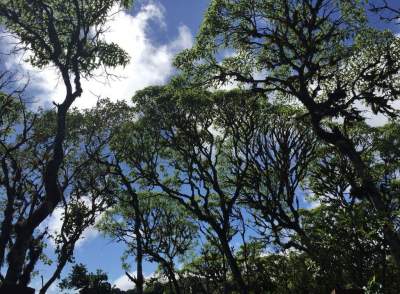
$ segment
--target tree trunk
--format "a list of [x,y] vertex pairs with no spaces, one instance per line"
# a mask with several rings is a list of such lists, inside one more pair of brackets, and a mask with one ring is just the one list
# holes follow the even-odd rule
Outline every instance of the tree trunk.
[[17,236],[15,242],[8,255],[8,264],[9,266],[4,280],[1,289],[0,287],[0,292],[4,291],[3,286],[7,285],[9,286],[13,285],[17,285],[17,283],[22,274],[22,271],[27,251],[32,238],[33,231],[22,228],[17,224],[16,226]]
[[40,294],[45,294],[49,288],[60,275],[62,270],[66,263],[66,261],[64,262],[59,263],[56,269],[53,274],[49,279],[43,286],[40,290],[39,293]]
[[390,214],[387,211],[383,200],[384,198],[374,181],[368,166],[367,167],[360,155],[356,150],[353,142],[343,135],[340,130],[334,128],[333,132],[328,132],[321,127],[319,118],[313,118],[312,123],[313,123],[313,127],[319,137],[329,143],[335,146],[339,150],[341,154],[345,156],[349,159],[353,166],[357,175],[361,181],[361,187],[369,201],[371,202],[374,207],[383,217],[385,224],[383,227],[384,236],[390,248],[392,254],[398,266],[400,266],[400,236],[395,232]]
[[43,180],[46,194],[43,201],[40,205],[30,216],[15,227],[16,239],[8,255],[8,268],[6,276],[0,289],[0,292],[4,292],[4,287],[12,285],[16,285],[21,275],[26,254],[34,231],[53,211],[61,199],[62,195],[58,185],[58,175],[59,169],[64,159],[63,145],[66,132],[66,120],[67,112],[72,103],[83,91],[79,88],[73,93],[68,93],[63,103],[58,106],[57,117],[57,127],[53,147],[53,158],[46,164]]
[[167,269],[169,278],[171,280],[173,287],[175,290],[175,294],[179,294],[181,293],[179,284],[175,276],[175,271],[171,265],[167,265]]
[[42,247],[41,242],[47,233],[48,232],[44,232],[35,239],[33,239],[29,249],[29,261],[25,267],[21,276],[19,280],[19,285],[27,287],[31,280],[31,275],[39,258],[43,251],[43,245]]
[[9,195],[7,200],[7,204],[6,208],[4,212],[4,218],[1,226],[0,245],[0,268],[1,268],[4,262],[5,250],[8,240],[9,240],[12,229],[12,222],[14,211],[14,199],[16,198],[11,195]]
[[176,280],[178,279],[176,279],[174,274],[173,273],[171,278],[175,291],[176,294],[180,294],[181,293],[178,281]]
[[144,280],[143,273],[143,269],[142,265],[143,257],[142,238],[140,230],[141,226],[140,209],[139,204],[139,200],[136,193],[132,194],[133,200],[132,198],[135,211],[135,225],[134,229],[136,237],[136,245],[137,249],[136,258],[136,270],[137,274],[136,281],[136,289],[138,294],[143,294]]
[[141,232],[140,230],[142,225],[141,222],[141,215],[139,199],[137,194],[129,182],[124,175],[122,171],[119,166],[119,172],[122,179],[131,197],[131,203],[133,207],[135,214],[135,218],[134,231],[136,238],[136,279],[134,279],[135,284],[136,288],[138,294],[143,294],[144,288],[143,265],[143,242]]
[[228,282],[227,273],[226,258],[227,257],[223,256],[223,263],[222,261],[223,267],[223,294],[229,294],[230,290],[230,288]]
[[61,256],[56,269],[53,274],[49,279],[43,286],[40,290],[39,293],[40,294],[44,294],[54,282],[55,280],[59,278],[62,271],[72,253],[70,254],[69,255],[67,251],[65,254],[61,254]]
[[18,285],[2,285],[1,289],[1,293],[8,294],[35,294],[35,289]]
[[[15,200],[17,197],[16,188],[11,186],[9,175],[9,169],[5,155],[2,159],[1,165],[4,176],[3,181],[6,187],[7,200],[7,204],[4,213],[3,221],[1,226],[0,245],[0,268],[3,266],[5,254],[5,250],[11,234],[13,226],[12,221],[13,223],[13,218],[15,210],[14,206]],[[21,172],[18,168],[14,176],[14,182],[19,181],[21,177]]]
[[229,245],[229,243],[226,239],[225,235],[221,234],[220,234],[219,238],[222,248],[224,254],[226,258],[230,268],[232,272],[233,277],[236,283],[240,290],[240,294],[247,294],[248,292],[247,286],[243,278],[240,270],[238,266],[235,258],[233,254]]

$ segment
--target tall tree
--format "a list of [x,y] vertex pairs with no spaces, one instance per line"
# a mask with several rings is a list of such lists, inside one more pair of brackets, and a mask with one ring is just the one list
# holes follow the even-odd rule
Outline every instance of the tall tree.
[[[175,202],[170,200],[164,193],[137,193],[138,199],[138,210],[133,207],[132,199],[131,195],[127,194],[114,209],[107,212],[99,225],[100,229],[106,234],[118,241],[125,243],[127,247],[125,258],[132,254],[136,259],[141,258],[145,258],[158,264],[167,277],[171,284],[174,293],[181,293],[181,288],[176,277],[175,264],[178,258],[182,258],[194,247],[197,230],[197,226],[193,223],[188,214],[181,206],[177,206]],[[136,284],[136,288],[138,292],[143,291],[143,281],[139,281],[127,273],[128,277]],[[140,238],[138,243],[137,229],[138,219],[140,220],[139,224]]]
[[[67,115],[67,120],[70,130],[64,141],[64,154],[65,160],[61,166],[58,184],[62,193],[62,201],[57,207],[63,211],[63,224],[58,236],[44,234],[47,230],[41,226],[33,235],[28,248],[29,253],[24,261],[24,266],[20,280],[19,285],[27,285],[43,248],[43,242],[49,238],[55,238],[57,247],[58,261],[55,272],[42,290],[43,293],[59,275],[67,262],[71,260],[75,245],[86,228],[94,223],[97,216],[114,202],[112,195],[115,190],[108,168],[97,163],[94,157],[105,156],[106,145],[110,140],[112,134],[99,125],[99,121],[104,125],[112,125],[113,121],[117,121],[122,108],[108,104],[108,117],[100,106],[92,110],[83,112],[77,111],[72,112]],[[31,216],[34,211],[42,202],[45,197],[45,193],[41,176],[44,168],[50,157],[49,152],[56,126],[54,111],[46,111],[33,113],[25,108],[25,105],[14,97],[2,96],[0,101],[7,112],[2,115],[4,131],[0,139],[2,153],[2,167],[0,171],[1,202],[3,206],[1,218],[2,257],[13,244],[15,236],[15,227],[18,222]],[[101,112],[102,120],[97,119]]]
[[[244,204],[253,198],[252,205],[258,209],[264,208],[266,214],[275,212],[269,223],[281,220],[280,228],[276,227],[276,234],[285,228],[293,230],[293,224],[300,221],[295,212],[300,208],[296,192],[297,181],[293,177],[302,173],[312,152],[313,141],[302,131],[297,132],[294,125],[282,123],[291,115],[290,109],[264,102],[263,97],[245,90],[209,92],[197,89],[184,89],[176,84],[164,87],[151,87],[140,92],[134,98],[137,115],[140,119],[122,132],[121,148],[129,159],[138,176],[143,177],[145,186],[161,188],[168,196],[176,200],[193,214],[203,225],[205,235],[211,240],[215,241],[225,258],[241,292],[246,293],[248,288],[238,265],[231,242],[238,232],[243,231],[242,220]],[[265,178],[271,178],[270,182],[265,182]],[[295,151],[287,153],[291,147]]]
[[[382,218],[382,227],[394,257],[400,265],[400,238],[396,216],[386,209],[385,197],[379,189],[379,183],[374,179],[372,167],[363,159],[363,153],[356,149],[356,144],[346,133],[346,128],[356,121],[365,119],[359,105],[366,107],[370,112],[391,116],[397,115],[392,103],[398,99],[399,89],[398,75],[400,67],[399,56],[399,40],[393,32],[377,30],[370,26],[364,1],[320,0],[227,0],[213,0],[209,6],[194,47],[183,52],[176,58],[176,65],[182,69],[187,78],[196,84],[214,85],[234,81],[248,85],[257,92],[261,91],[270,99],[279,99],[289,102],[295,99],[305,107],[311,120],[312,126],[318,137],[333,145],[351,161],[360,184],[360,189]],[[342,120],[343,129],[324,123],[338,118]],[[234,52],[221,60],[224,50]]]
[[56,245],[57,261],[55,270],[49,279],[41,288],[40,293],[45,293],[51,285],[60,275],[66,263],[72,261],[75,246],[85,230],[94,225],[98,216],[116,202],[114,195],[117,190],[117,184],[109,174],[109,168],[98,163],[96,159],[108,156],[108,145],[114,135],[106,128],[111,127],[121,120],[122,113],[125,105],[121,103],[112,104],[105,100],[101,100],[93,109],[82,111],[73,111],[67,117],[70,127],[70,135],[66,137],[65,144],[68,150],[65,163],[61,167],[61,171],[67,185],[63,185],[63,198],[59,207],[62,211],[62,225],[60,231],[53,237]]
[[50,159],[46,162],[41,176],[45,195],[39,206],[35,207],[29,217],[21,218],[15,226],[15,240],[10,248],[7,259],[8,263],[7,273],[1,287],[5,289],[11,285],[16,285],[21,277],[23,265],[28,247],[36,228],[50,215],[62,198],[62,192],[58,184],[59,172],[65,156],[63,145],[68,129],[66,122],[67,113],[72,104],[82,93],[81,79],[91,77],[94,69],[101,67],[114,67],[118,65],[125,65],[128,61],[128,56],[118,45],[106,42],[103,37],[106,22],[111,9],[116,5],[128,5],[128,1],[109,0],[95,1],[73,1],[67,2],[58,0],[44,1],[13,1],[0,2],[0,20],[7,30],[16,36],[18,40],[17,49],[30,50],[30,62],[36,67],[54,66],[58,71],[64,84],[66,93],[62,103],[56,104],[56,127],[52,143],[48,148]]
[[[247,288],[234,257],[233,250],[230,245],[232,238],[237,232],[234,212],[243,184],[243,174],[246,169],[246,163],[235,157],[234,148],[231,144],[234,134],[229,132],[239,132],[240,123],[247,119],[251,120],[252,103],[244,103],[239,97],[247,94],[238,92],[226,94],[220,93],[215,95],[197,90],[181,92],[173,87],[153,87],[139,92],[135,98],[138,116],[143,118],[136,123],[136,129],[131,128],[132,132],[126,131],[123,148],[137,173],[147,180],[147,185],[160,187],[167,195],[180,203],[208,227],[207,234],[219,240],[220,251],[224,254],[241,291],[246,294]],[[226,127],[233,123],[232,128]],[[235,117],[240,120],[235,123]],[[230,164],[224,165],[227,160]]]

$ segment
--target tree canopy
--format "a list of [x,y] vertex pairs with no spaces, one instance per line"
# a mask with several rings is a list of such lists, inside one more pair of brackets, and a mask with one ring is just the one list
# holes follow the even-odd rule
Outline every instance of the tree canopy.
[[[109,19],[117,10],[130,8],[131,1],[91,0],[0,1],[0,23],[16,42],[11,54],[24,52],[32,66],[39,69],[55,67],[66,95],[52,107],[35,109],[27,102],[28,88],[4,67],[0,68],[0,293],[29,293],[38,273],[47,272],[38,291],[45,294],[55,282],[61,291],[85,293],[224,293],[256,294],[329,293],[333,290],[352,289],[358,293],[397,293],[400,288],[400,125],[398,109],[400,54],[399,38],[388,24],[396,26],[400,11],[387,0],[211,0],[193,46],[175,56],[176,73],[166,84],[145,87],[119,103],[102,96],[93,108],[76,110],[74,103],[85,91],[82,80],[94,78],[100,70],[127,65],[131,57],[116,43],[105,38]],[[125,291],[112,284],[106,268],[94,271],[74,258],[77,245],[89,228],[97,230],[114,245],[123,246],[121,265],[132,289]],[[61,214],[59,231],[50,231],[46,223],[56,212]],[[381,115],[386,121],[378,126],[370,124],[370,115]],[[150,276],[145,274],[148,263],[156,265],[158,269]]]

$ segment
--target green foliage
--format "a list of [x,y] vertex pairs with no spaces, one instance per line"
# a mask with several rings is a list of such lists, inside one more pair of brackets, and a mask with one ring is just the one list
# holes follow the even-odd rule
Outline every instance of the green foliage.
[[85,76],[90,76],[98,66],[111,67],[127,64],[129,57],[116,43],[108,43],[103,39],[104,25],[107,20],[112,9],[117,9],[119,5],[128,6],[131,1],[111,0],[66,1],[52,0],[50,1],[2,1],[0,5],[0,19],[7,29],[17,36],[21,46],[32,51],[29,59],[32,64],[40,68],[52,64],[62,70],[70,71],[75,73],[79,72]]
[[[105,147],[112,135],[105,130],[105,126],[111,126],[122,115],[125,105],[108,103],[104,100],[95,109],[84,111],[75,110],[69,113],[66,119],[69,127],[64,144],[64,155],[66,160],[61,166],[62,172],[57,181],[64,191],[63,200],[58,207],[62,212],[62,225],[60,231],[45,235],[47,240],[53,239],[56,246],[55,252],[58,258],[55,263],[42,253],[38,251],[38,258],[45,264],[63,268],[64,264],[73,260],[73,254],[75,245],[85,229],[94,224],[99,214],[115,202],[113,194],[116,187],[114,179],[108,176],[108,169],[100,164],[93,158],[104,156]],[[6,240],[15,238],[15,227],[18,221],[22,221],[28,218],[34,209],[43,203],[45,194],[42,181],[44,166],[50,161],[52,152],[53,136],[56,126],[55,120],[56,114],[53,110],[32,112],[26,108],[23,102],[12,96],[2,95],[0,108],[3,131],[0,137],[0,143],[2,165],[0,170],[1,200],[3,207],[1,213],[3,239],[7,233],[7,225],[10,234]],[[32,245],[35,241],[42,230],[38,230],[32,237]],[[44,241],[34,247],[44,249]],[[26,258],[26,263],[33,259],[28,254]]]
[[395,77],[400,65],[397,61],[399,55],[398,40],[392,32],[377,30],[369,26],[365,1],[336,1],[284,0],[277,1],[253,0],[213,0],[209,6],[193,48],[185,50],[176,57],[175,63],[182,71],[186,79],[194,85],[219,85],[235,81],[270,94],[271,98],[282,97],[299,99],[310,111],[312,106],[309,98],[319,105],[314,114],[330,117],[340,116],[352,120],[363,118],[355,104],[356,100],[366,104],[372,111],[391,115],[397,112],[389,103],[397,98],[398,82]]
[[[161,268],[165,270],[165,266],[173,265],[175,260],[183,259],[188,252],[195,246],[196,233],[198,228],[184,208],[172,200],[162,193],[143,192],[138,194],[140,219],[141,244],[144,256],[150,261],[158,263]],[[122,259],[126,269],[130,266],[126,261],[131,255],[136,256],[137,245],[137,237],[134,230],[137,219],[136,212],[132,205],[129,194],[126,194],[112,210],[108,210],[100,221],[97,226],[103,233],[118,241],[127,244],[127,249]]]
[[93,293],[100,294],[108,294],[129,293],[116,288],[112,287],[108,281],[108,277],[106,273],[100,270],[97,270],[96,273],[89,273],[86,268],[84,264],[77,264],[73,266],[71,273],[59,283],[59,288],[62,290],[66,290],[70,289],[79,291],[79,293],[84,294],[89,294]]
[[[282,293],[286,294],[293,293],[326,293],[329,286],[325,287],[318,283],[316,278],[318,269],[312,261],[306,255],[295,252],[289,253],[280,253],[276,254],[264,252],[264,245],[258,242],[248,242],[247,253],[244,253],[243,247],[236,253],[236,257],[240,262],[244,277],[248,284],[250,293],[269,293],[274,294]],[[235,284],[224,259],[219,253],[217,248],[210,246],[210,244],[206,244],[202,249],[201,255],[184,265],[181,275],[184,277],[182,283],[185,290],[190,293],[190,289],[196,289],[200,293],[224,293],[225,290],[231,293],[240,293]]]
[[[144,88],[132,98],[133,106],[103,100],[92,110],[64,112],[66,122],[65,137],[59,143],[63,152],[57,182],[64,194],[59,207],[64,209],[62,231],[55,238],[59,264],[71,262],[75,244],[85,228],[94,224],[97,216],[104,211],[104,216],[97,227],[107,235],[127,246],[122,258],[124,269],[130,269],[129,257],[143,255],[145,259],[159,264],[159,275],[149,280],[145,293],[170,293],[173,278],[183,293],[248,293],[303,293],[327,293],[337,286],[365,288],[368,293],[397,293],[399,269],[390,255],[387,228],[397,234],[400,227],[399,122],[394,118],[383,127],[368,127],[359,108],[360,102],[373,112],[395,117],[397,113],[391,103],[397,99],[399,91],[398,73],[400,68],[399,39],[391,32],[370,27],[365,1],[357,0],[212,0],[193,48],[186,50],[177,56],[175,63],[182,71],[169,85]],[[29,61],[38,68],[53,65],[59,69],[69,93],[73,75],[76,93],[66,106],[57,105],[57,111],[30,112],[17,97],[0,92],[1,195],[15,195],[14,202],[1,199],[2,222],[9,202],[13,210],[5,246],[16,236],[15,223],[45,201],[41,178],[53,155],[54,134],[60,130],[59,110],[67,111],[74,99],[81,95],[79,77],[92,77],[94,69],[128,64],[128,55],[116,44],[106,42],[102,36],[109,15],[130,2],[117,0],[41,1],[6,1],[0,1],[0,21],[19,41],[17,48],[30,50]],[[123,293],[112,288],[105,272],[89,273],[81,263],[59,284],[62,290],[72,289],[85,293]],[[37,248],[44,249],[40,239],[33,239],[31,251],[25,261],[26,269]],[[239,89],[222,92],[211,87],[237,81]],[[310,208],[302,201],[304,197],[317,201],[318,207]],[[380,196],[374,200],[366,188],[366,184]],[[239,248],[231,245],[240,234],[242,241]],[[176,261],[185,262],[181,270],[175,271]],[[188,253],[198,249],[199,254],[191,259]],[[328,143],[318,141],[311,128]],[[195,248],[198,240],[208,242],[199,248]],[[45,256],[37,251],[43,261],[49,263]]]
[[[43,124],[43,134],[36,133],[34,139],[39,139],[41,145],[35,146],[30,134],[33,129],[34,120],[22,115],[22,133],[15,146],[1,148],[6,149],[2,158],[2,171],[4,175],[3,188],[7,193],[7,202],[2,225],[0,252],[0,264],[3,264],[7,243],[11,245],[8,249],[8,267],[4,285],[26,285],[29,281],[37,259],[40,254],[33,249],[34,232],[39,226],[53,211],[62,200],[65,212],[64,219],[68,228],[64,226],[61,239],[63,244],[59,258],[59,266],[49,281],[59,276],[59,272],[72,253],[75,243],[86,226],[93,222],[97,209],[83,226],[84,215],[88,215],[84,204],[77,202],[68,209],[65,191],[69,191],[71,176],[79,174],[73,170],[85,165],[89,155],[77,165],[76,156],[81,160],[83,156],[77,154],[85,148],[78,143],[69,150],[66,145],[66,135],[70,129],[66,123],[68,111],[73,103],[83,92],[81,78],[92,77],[95,69],[127,65],[129,58],[127,53],[114,43],[107,43],[104,38],[105,25],[112,11],[121,5],[127,6],[129,1],[106,1],[102,0],[66,1],[53,0],[45,1],[11,1],[5,0],[0,2],[0,23],[16,40],[15,52],[22,50],[26,52],[31,64],[36,67],[54,66],[61,77],[65,87],[65,98],[61,104],[55,104],[57,109],[56,113],[47,112],[42,116],[49,120],[49,125]],[[13,153],[21,152],[26,146],[31,147],[33,158],[29,158],[28,171],[32,163],[33,168],[29,171],[30,175],[22,177],[22,170],[27,171],[26,166],[22,167],[18,166]],[[18,193],[10,181],[10,170],[18,175],[11,175],[17,182],[22,178],[25,183],[18,183]],[[80,182],[76,181],[72,184],[78,199],[82,191]],[[22,201],[27,197],[29,201],[21,211]],[[24,265],[28,250],[30,258],[28,265]],[[27,185],[30,193],[25,197],[25,185]],[[0,88],[7,87],[8,83],[1,83]],[[21,215],[17,217],[13,214],[19,210]],[[14,230],[13,219],[18,219]],[[22,93],[16,90],[10,96]],[[67,217],[68,211],[72,213],[72,217]],[[21,101],[22,110],[26,108]],[[92,201],[92,209],[96,201]],[[81,136],[72,135],[77,139]],[[107,178],[102,174],[101,179]]]

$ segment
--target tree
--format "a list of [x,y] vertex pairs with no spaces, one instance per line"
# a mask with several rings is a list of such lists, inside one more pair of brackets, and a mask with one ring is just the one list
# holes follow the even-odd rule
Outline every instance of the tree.
[[220,252],[219,248],[210,242],[206,242],[200,249],[200,254],[191,260],[185,263],[183,267],[180,271],[180,275],[182,278],[182,282],[185,293],[192,293],[197,291],[199,293],[230,293],[233,289],[232,281],[228,281],[229,266],[227,264],[226,259]]
[[[288,252],[283,251],[275,253],[267,252],[263,242],[253,241],[248,243],[247,251],[245,254],[242,246],[236,253],[236,257],[242,270],[247,276],[250,293],[315,293],[326,293],[325,282],[324,280],[317,281],[315,277],[317,272],[317,267],[315,267],[315,263],[304,254],[296,251]],[[187,293],[236,293],[240,291],[235,284],[232,275],[226,275],[226,263],[223,256],[219,255],[218,248],[206,244],[202,248],[201,255],[184,264],[182,271],[184,278],[185,289]],[[244,265],[247,261],[249,266]]]
[[[26,286],[30,281],[30,277],[42,252],[44,242],[50,238],[54,238],[57,246],[56,252],[58,256],[56,269],[41,291],[45,292],[48,288],[59,276],[66,263],[71,261],[75,245],[86,228],[93,224],[97,216],[114,202],[112,198],[115,186],[108,174],[108,169],[93,160],[93,156],[105,156],[106,144],[111,140],[111,134],[99,128],[98,117],[102,112],[102,123],[106,125],[116,121],[118,116],[112,110],[120,112],[120,108],[108,106],[108,119],[100,106],[94,110],[82,112],[78,111],[71,112],[66,116],[70,131],[67,135],[64,142],[65,152],[65,161],[60,168],[61,172],[58,180],[58,184],[62,193],[62,200],[57,209],[63,209],[63,224],[58,236],[52,236],[47,233],[45,228],[39,228],[29,243],[28,255],[24,261],[24,267],[18,284]],[[43,168],[49,159],[49,151],[55,127],[55,113],[51,111],[45,111],[34,113],[26,109],[24,104],[12,97],[3,96],[1,101],[4,108],[7,107],[7,114],[2,115],[4,129],[3,136],[0,140],[2,151],[2,168],[0,172],[0,186],[5,192],[0,199],[5,207],[1,218],[2,224],[2,258],[7,249],[13,245],[14,231],[15,226],[20,220],[31,216],[35,208],[40,205],[45,193],[41,179]],[[20,124],[28,126],[20,132]]]
[[[272,225],[278,218],[281,222],[275,231],[277,237],[283,229],[297,229],[293,224],[300,221],[295,213],[300,207],[296,192],[298,182],[294,178],[302,175],[313,149],[313,139],[308,136],[305,128],[300,132],[289,118],[295,110],[263,102],[263,97],[245,90],[210,92],[194,88],[186,89],[177,83],[164,87],[150,87],[140,92],[134,97],[136,116],[140,118],[135,124],[128,125],[122,133],[121,148],[137,176],[144,179],[143,184],[152,188],[157,187],[188,210],[201,222],[205,236],[210,240],[214,240],[225,257],[240,291],[247,292],[247,286],[236,260],[230,243],[235,235],[243,231],[243,209],[249,206],[249,199],[253,199],[252,206],[268,214],[275,213],[269,220]],[[288,148],[295,150],[288,153]],[[285,118],[290,121],[286,125]]]
[[[181,293],[180,287],[176,276],[175,263],[177,258],[183,258],[194,245],[194,239],[198,228],[192,222],[189,216],[185,210],[169,199],[164,194],[150,193],[143,192],[138,194],[138,210],[134,209],[131,199],[131,195],[127,194],[113,210],[107,212],[99,225],[100,229],[106,234],[118,241],[126,244],[127,248],[125,256],[133,255],[137,258],[139,254],[151,261],[158,263],[172,285],[174,293]],[[137,238],[136,231],[137,219],[140,219],[140,243],[137,242]],[[136,284],[137,288],[142,287],[136,280],[127,273],[128,277]],[[143,290],[138,289],[138,293]]]
[[[1,161],[1,177],[0,179],[1,187],[2,201],[2,218],[0,241],[0,267],[3,265],[6,247],[12,232],[12,228],[13,216],[15,208],[15,203],[19,197],[15,194],[19,194],[26,188],[17,180],[21,178],[21,169],[17,165],[18,159],[15,157],[21,154],[19,150],[24,148],[29,138],[35,116],[27,111],[23,103],[23,89],[18,89],[15,85],[16,81],[11,73],[5,71],[1,73],[0,102],[0,109]],[[17,126],[22,126],[22,132],[16,133]],[[4,92],[8,89],[8,93]]]
[[[318,159],[310,168],[309,189],[322,206],[310,211],[304,211],[305,218],[303,220],[305,234],[315,243],[314,252],[318,254],[312,259],[321,267],[321,275],[329,276],[331,280],[339,284],[354,284],[352,286],[365,287],[370,279],[382,285],[382,290],[391,293],[396,287],[395,277],[398,273],[398,266],[394,265],[394,259],[390,257],[388,243],[384,236],[381,217],[368,202],[364,201],[365,195],[360,192],[356,174],[350,161],[331,146],[321,146],[318,151]],[[399,165],[396,139],[399,128],[398,122],[393,121],[381,127],[371,127],[363,123],[354,126],[348,130],[348,134],[357,145],[357,150],[362,150],[363,158],[372,168],[374,178],[379,184],[379,189],[385,197],[385,204],[387,211],[394,215],[399,211],[397,173]],[[394,218],[393,223],[398,226]]]
[[[303,251],[313,252],[312,247],[302,228],[302,211],[307,204],[307,200],[304,196],[303,189],[304,184],[308,177],[310,165],[317,159],[315,155],[319,143],[313,134],[309,132],[309,122],[295,119],[302,114],[301,109],[277,105],[273,111],[268,111],[260,118],[252,137],[242,148],[246,148],[246,159],[249,167],[246,175],[245,188],[243,195],[243,201],[247,207],[247,212],[253,216],[253,224],[260,229],[260,235],[265,237],[268,244],[272,242],[280,247],[287,249],[294,247]],[[291,238],[294,234],[303,237],[303,244],[307,244],[307,246],[300,245],[292,242]]]
[[52,1],[1,1],[0,6],[0,22],[19,40],[16,49],[30,50],[30,62],[36,67],[53,66],[58,70],[65,87],[66,94],[62,103],[56,105],[56,126],[52,143],[48,149],[49,160],[47,160],[41,175],[45,197],[37,207],[33,207],[32,213],[27,218],[21,218],[15,226],[15,240],[10,248],[7,259],[9,264],[2,288],[17,284],[21,276],[26,253],[35,230],[52,212],[62,199],[62,192],[58,185],[59,172],[64,159],[64,151],[63,146],[68,129],[66,122],[67,113],[74,101],[82,95],[81,78],[89,78],[95,68],[102,67],[113,67],[119,65],[124,65],[129,61],[126,53],[114,43],[107,43],[103,39],[104,26],[110,11],[114,5],[128,5],[128,1],[74,1],[68,2],[56,0]]
[[96,273],[88,273],[88,272],[84,264],[75,264],[72,270],[68,277],[64,279],[60,282],[59,287],[62,290],[72,289],[79,290],[79,293],[84,294],[111,294],[130,293],[128,292],[122,291],[117,288],[110,286],[112,285],[108,282],[108,278],[107,274],[100,270],[97,270]]
[[69,186],[63,187],[63,201],[61,206],[63,210],[63,222],[60,232],[54,237],[57,248],[58,262],[53,274],[39,292],[44,294],[54,281],[58,278],[66,263],[72,261],[75,244],[81,237],[84,230],[94,225],[98,216],[115,203],[114,194],[117,189],[117,184],[113,178],[109,176],[109,168],[97,162],[96,158],[108,156],[107,148],[114,135],[106,127],[111,127],[122,120],[125,107],[124,103],[111,104],[108,100],[100,100],[95,108],[83,111],[75,111],[69,114],[67,118],[69,122],[71,135],[66,138],[66,145],[69,151],[66,157],[66,163],[61,166],[64,179],[68,179]]
[[[238,134],[240,123],[247,119],[251,120],[255,102],[242,104],[241,95],[249,96],[243,92],[223,93],[213,94],[196,90],[181,92],[173,87],[151,87],[140,92],[134,97],[137,107],[136,113],[143,118],[133,127],[124,132],[125,136],[122,147],[137,173],[147,181],[147,185],[159,187],[170,197],[176,200],[208,227],[206,230],[209,237],[216,238],[219,242],[221,253],[225,255],[238,284],[242,290],[246,292],[246,286],[241,276],[229,244],[232,238],[236,234],[234,209],[243,185],[243,174],[246,169],[246,163],[235,156],[233,143]],[[225,160],[230,164],[224,165]]]
[[[304,106],[317,136],[335,147],[351,161],[362,192],[381,217],[385,237],[398,264],[400,264],[400,237],[394,221],[396,217],[387,211],[385,205],[385,197],[379,189],[379,183],[373,178],[373,170],[363,158],[363,154],[357,150],[356,144],[345,132],[356,121],[364,120],[359,104],[365,106],[369,111],[392,117],[397,114],[391,103],[398,99],[399,85],[397,78],[400,66],[399,57],[399,39],[390,31],[379,31],[370,26],[363,1],[319,0],[282,0],[278,1],[236,0],[229,1],[213,0],[209,6],[194,47],[183,52],[176,58],[176,64],[192,83],[210,86],[233,80],[251,87],[254,91],[264,93],[269,98],[289,102],[295,99]],[[339,118],[342,120],[342,128],[325,123]],[[225,49],[235,52],[220,60],[218,58]]]

